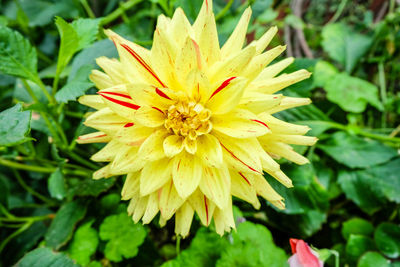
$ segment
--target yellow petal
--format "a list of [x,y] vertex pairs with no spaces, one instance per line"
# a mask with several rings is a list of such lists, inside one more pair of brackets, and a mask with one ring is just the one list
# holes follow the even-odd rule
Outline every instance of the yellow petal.
[[258,92],[272,94],[280,90],[298,82],[308,78],[311,76],[311,73],[306,70],[303,69],[289,74],[281,74],[281,75],[274,78],[259,81],[251,83],[251,87],[258,91]]
[[105,104],[118,115],[132,121],[134,120],[134,115],[136,110],[140,108],[132,99],[128,94],[121,90],[120,92],[116,92],[113,90],[106,89],[98,92],[98,93],[102,98]]
[[187,152],[191,154],[195,154],[197,150],[197,140],[193,140],[188,136],[184,138],[183,144],[186,151]]
[[227,207],[221,210],[221,209],[216,208],[213,215],[215,224],[216,232],[221,236],[223,235],[225,231],[230,233],[231,229],[236,229],[233,215],[232,204],[232,200],[230,199]]
[[183,200],[178,194],[173,184],[172,178],[171,181],[166,183],[159,191],[158,193],[159,207],[161,214],[162,218],[166,220],[170,219],[173,215],[180,207],[184,202],[184,198]]
[[309,136],[297,135],[274,134],[273,134],[269,135],[264,136],[266,137],[262,137],[260,138],[265,138],[271,141],[286,143],[286,144],[301,145],[311,146],[315,144],[318,139],[319,138]]
[[150,223],[157,214],[159,210],[158,205],[158,194],[156,193],[152,193],[154,194],[149,195],[148,199],[147,206],[143,215],[142,222],[143,220],[143,224],[147,224]]
[[188,37],[185,42],[183,47],[178,53],[177,58],[175,63],[175,67],[177,75],[178,80],[182,83],[185,81],[187,76],[192,70],[197,69],[201,70],[204,66],[204,61],[201,54],[199,46],[191,37]]
[[95,109],[101,109],[107,107],[106,103],[105,105],[100,95],[85,95],[80,97],[79,96],[78,102],[84,105],[91,107]]
[[250,7],[248,7],[242,15],[236,27],[233,32],[225,43],[221,49],[221,57],[224,58],[228,57],[233,54],[241,50],[245,41],[246,34],[249,21],[250,21],[251,15],[252,12]]
[[135,125],[133,123],[129,124],[125,124],[124,127],[121,127],[114,137],[115,138],[120,142],[127,145],[134,146],[138,146],[142,144],[144,140],[154,132],[154,129],[149,127],[145,127],[140,125]]
[[307,98],[287,97],[283,97],[279,105],[269,109],[267,109],[268,113],[272,114],[277,112],[291,108],[297,107],[310,104],[311,103],[311,99]]
[[275,35],[277,33],[278,29],[275,25],[274,27],[271,27],[260,39],[255,42],[256,46],[256,53],[258,54],[262,53],[271,41]]
[[136,111],[135,116],[135,121],[140,124],[147,127],[152,127],[154,128],[163,125],[166,117],[164,111],[157,107],[142,106]]
[[154,106],[163,109],[167,108],[173,103],[171,99],[173,96],[173,92],[166,88],[158,88],[154,86],[142,83],[135,83],[126,85],[126,89],[128,93],[135,102],[137,104],[140,106],[150,106],[150,107]]
[[153,161],[158,160],[165,157],[164,151],[163,148],[163,142],[167,135],[168,135],[165,129],[160,129],[155,132],[148,137],[143,143],[140,147],[139,151],[138,152],[143,160],[148,161]]
[[140,191],[141,197],[152,193],[160,188],[166,184],[170,180],[172,171],[172,165],[169,160],[162,159],[145,164],[141,172],[140,181]]
[[212,201],[208,200],[206,196],[198,189],[188,198],[189,203],[199,216],[200,220],[203,225],[208,226],[210,223],[216,206],[215,205]]
[[111,141],[111,137],[106,134],[102,132],[96,132],[92,133],[80,136],[77,138],[76,142],[80,144],[97,143],[105,143]]
[[[140,197],[138,202],[134,205],[134,208],[128,206],[128,214],[131,215],[132,215],[132,221],[133,219],[134,223],[138,223],[140,219],[143,215],[146,209],[148,201],[148,196],[144,197]],[[131,202],[133,202],[132,199]]]
[[261,136],[265,134],[271,132],[267,124],[262,121],[255,115],[249,111],[242,109],[235,109],[235,110],[227,114],[212,117],[213,130],[217,131],[229,136],[237,138],[247,138]]
[[211,167],[219,167],[221,166],[223,162],[222,149],[220,144],[217,138],[210,134],[204,134],[206,135],[199,136],[197,139],[197,151],[196,156],[197,156],[201,159],[202,159],[205,164]]
[[290,123],[285,122],[276,118],[272,116],[266,112],[257,115],[261,120],[265,121],[273,133],[297,135],[302,135],[308,132],[311,129],[307,126],[303,125],[298,125]]
[[303,156],[293,150],[293,148],[289,145],[279,142],[273,141],[275,142],[271,142],[263,143],[263,146],[266,151],[276,154],[300,165],[306,164],[309,163],[309,160]]
[[212,93],[212,88],[210,83],[205,73],[202,71],[196,68],[191,71],[187,76],[185,81],[185,85],[184,87],[188,89],[188,93],[190,97],[199,102],[203,104],[207,101]]
[[237,197],[250,203],[255,207],[253,208],[259,209],[261,205],[257,197],[257,193],[255,187],[254,178],[253,180],[253,175],[245,174],[235,171],[230,171],[231,181],[231,191],[232,195]]
[[116,59],[111,59],[103,56],[96,59],[96,61],[97,65],[100,66],[112,81],[112,83],[117,85],[120,84],[124,84],[128,82],[128,81],[125,77],[123,69],[123,65]]
[[184,199],[191,195],[197,188],[202,177],[202,166],[198,158],[188,153],[182,153],[175,157],[173,162],[172,173],[174,185],[180,197]]
[[84,123],[86,126],[91,127],[104,132],[105,133],[109,135],[114,135],[119,129],[131,121],[118,115],[108,108],[105,108],[95,112],[88,117]]
[[255,80],[256,82],[259,81],[270,79],[274,77],[282,71],[288,66],[294,62],[294,58],[293,57],[289,57],[274,64],[265,68],[256,78]]
[[184,137],[176,135],[171,135],[164,139],[163,146],[165,154],[168,157],[172,157],[178,154],[182,151],[184,147],[183,143]]
[[270,186],[270,185],[264,177],[259,175],[253,175],[254,186],[258,194],[267,200],[271,202],[279,201],[284,199]]
[[93,173],[93,178],[94,180],[98,180],[104,178],[108,178],[112,176],[114,176],[113,175],[110,170],[111,168],[110,169],[111,164],[109,164],[105,166],[98,170]]
[[280,104],[281,101],[283,97],[283,95],[279,94],[275,95],[258,93],[258,92],[249,91],[245,91],[244,95],[243,96],[240,101],[240,107],[246,108],[250,110],[252,112],[256,114],[258,114],[265,111],[266,108],[272,108]]
[[189,233],[190,228],[192,221],[194,213],[193,209],[189,203],[185,202],[177,211],[175,215],[175,233],[182,236],[182,237],[186,237]]
[[115,157],[111,164],[110,169],[111,172],[115,175],[125,174],[129,172],[125,170],[128,170],[134,172],[139,170],[143,167],[144,163],[145,162],[137,160],[138,156],[138,149],[137,147],[129,146],[122,146],[119,152]]
[[132,198],[135,196],[139,195],[139,181],[140,172],[132,172],[128,174],[121,192],[122,200],[127,200]]
[[229,200],[231,197],[230,192],[231,188],[229,171],[226,165],[224,165],[219,168],[203,167],[203,176],[200,182],[200,188],[202,192],[205,196],[216,204],[220,209],[224,209],[228,204]]
[[212,114],[224,114],[230,111],[236,107],[239,103],[244,91],[247,80],[243,78],[239,77],[231,77],[222,82],[212,93],[209,98],[208,103],[207,101],[206,107],[212,111]]
[[115,155],[119,152],[121,148],[124,144],[120,143],[119,142],[115,140],[112,140],[99,151],[93,155],[92,154],[91,160],[99,162],[105,162],[112,161],[115,157]]
[[184,13],[184,12],[181,8],[177,8],[175,11],[170,24],[170,33],[172,36],[172,40],[176,41],[177,47],[182,47],[184,42],[185,42],[187,36],[194,36],[194,33],[192,32],[191,25]]
[[116,85],[108,75],[100,71],[96,70],[92,70],[92,72],[89,77],[91,81],[95,84],[98,89],[104,89],[115,86]]

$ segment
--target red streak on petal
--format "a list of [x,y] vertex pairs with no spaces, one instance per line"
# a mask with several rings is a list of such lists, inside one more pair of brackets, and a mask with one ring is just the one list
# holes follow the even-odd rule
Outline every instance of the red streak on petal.
[[107,92],[101,91],[103,92],[98,92],[98,94],[105,94],[118,96],[130,99],[132,99],[131,96],[125,94],[114,92]]
[[125,128],[130,127],[134,125],[134,123],[126,123],[124,126]]
[[163,114],[165,113],[160,109],[156,107],[151,107],[154,109],[162,113]]
[[221,146],[234,158],[243,164],[251,170],[255,172],[260,173],[260,172],[248,165],[236,156],[233,152],[228,149],[220,142]]
[[198,69],[200,69],[200,71],[202,67],[201,64],[201,57],[199,45],[192,39],[192,42],[194,46],[196,54]]
[[251,186],[251,185],[247,178],[240,172],[239,171],[239,175]]
[[171,100],[171,98],[169,97],[163,92],[158,88],[155,89],[155,90],[158,95],[169,100]]
[[269,129],[270,129],[267,124],[259,120],[257,120],[253,119],[252,121],[256,122],[261,124]]
[[110,101],[120,105],[124,106],[128,108],[134,109],[136,110],[140,108],[140,106],[127,102],[112,98],[102,94],[103,93],[99,93],[100,95]]
[[163,87],[166,87],[157,76],[149,65],[144,61],[142,57],[135,52],[132,48],[125,44],[121,44],[121,46],[127,50],[139,63],[140,64],[156,79]]
[[205,195],[204,196],[204,201],[206,214],[207,225],[209,222],[209,214],[208,210],[207,199]]
[[93,137],[82,138],[82,136],[80,136],[79,135],[78,140],[85,140],[97,138],[105,137],[108,135],[104,134],[100,134],[102,135],[93,136]]
[[232,77],[230,78],[229,78],[222,83],[213,93],[210,97],[210,100],[215,94],[219,93],[219,92],[230,84],[231,80],[235,79],[237,77]]

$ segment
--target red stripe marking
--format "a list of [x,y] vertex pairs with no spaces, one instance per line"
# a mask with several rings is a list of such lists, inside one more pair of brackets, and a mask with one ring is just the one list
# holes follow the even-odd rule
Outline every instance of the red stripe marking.
[[83,139],[81,135],[80,137],[79,135],[78,140],[87,140],[97,138],[105,137],[108,135],[104,134],[102,134],[101,135],[90,137],[84,138]]
[[155,90],[158,95],[169,100],[171,100],[171,98],[169,97],[163,92],[158,88],[155,89]]
[[219,141],[222,147],[234,158],[243,164],[251,170],[255,172],[260,173],[260,172],[255,169],[251,167],[245,163],[240,159],[232,152],[228,149]]
[[157,76],[149,65],[131,48],[127,45],[125,44],[121,44],[121,46],[127,50],[144,68],[164,87],[166,87]]
[[205,206],[206,216],[207,224],[209,224],[209,214],[208,210],[207,199],[205,195],[204,196],[204,200]]
[[232,77],[228,79],[223,82],[213,93],[210,97],[210,100],[215,94],[219,93],[219,92],[230,84],[231,80],[235,79],[237,77]]
[[261,124],[269,129],[270,129],[267,124],[259,120],[252,119],[251,121],[253,121]]
[[239,175],[251,186],[251,185],[247,178],[240,172],[239,171]]
[[201,64],[201,57],[199,45],[192,39],[192,42],[194,46],[196,54],[197,64],[199,70],[200,68],[200,71],[202,67]]
[[131,127],[135,124],[133,123],[127,123],[123,126],[126,127],[124,128]]
[[163,114],[165,113],[160,109],[156,107],[151,107],[154,109],[162,113]]
[[100,91],[102,92],[98,92],[98,94],[106,94],[118,96],[130,99],[132,99],[131,96],[125,94],[114,92],[108,92]]
[[127,102],[112,98],[102,94],[103,93],[99,93],[100,95],[110,101],[123,106],[134,109],[136,110],[140,108],[140,106]]

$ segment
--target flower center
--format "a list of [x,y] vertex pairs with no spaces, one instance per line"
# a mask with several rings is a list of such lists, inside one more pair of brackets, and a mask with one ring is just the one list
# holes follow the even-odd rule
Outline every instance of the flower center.
[[164,124],[167,129],[177,135],[188,137],[193,140],[194,140],[199,136],[210,132],[212,128],[212,124],[209,120],[211,114],[210,110],[206,109],[200,104],[193,101],[188,102],[184,101],[179,101],[174,104],[170,106],[167,112],[167,118]]

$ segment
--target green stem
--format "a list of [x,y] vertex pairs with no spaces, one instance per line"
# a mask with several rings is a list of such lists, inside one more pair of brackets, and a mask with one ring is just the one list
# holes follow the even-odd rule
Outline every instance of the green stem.
[[[0,157],[0,165],[17,169],[28,171],[43,173],[52,173],[58,169],[55,167],[44,167],[32,165],[28,165],[8,160]],[[79,170],[71,170],[65,169],[62,171],[66,174],[79,176],[84,177],[90,176],[88,175],[91,174],[87,171]]]
[[[382,61],[380,61],[378,65],[379,82],[381,101],[384,108],[387,102],[387,94],[385,74],[384,69],[384,65]],[[384,110],[382,113],[382,126],[383,128],[386,127],[386,113]]]
[[330,23],[334,23],[341,15],[347,3],[347,0],[342,0],[340,3],[340,4],[337,10],[334,15],[328,22],[328,24]]
[[8,211],[0,202],[0,209],[1,213],[2,213],[9,219],[16,218],[15,216],[8,212]]
[[122,15],[125,10],[129,9],[143,1],[144,0],[128,0],[128,1],[120,5],[120,7],[115,10],[111,13],[104,17],[100,23],[102,25],[106,25],[110,23],[118,18]]
[[215,20],[217,21],[221,18],[228,12],[234,1],[235,0],[229,0],[229,1],[221,11],[216,15]]
[[176,237],[176,251],[177,257],[180,253],[180,245],[181,237],[182,236],[178,235]]
[[13,169],[12,169],[17,180],[21,186],[22,187],[28,192],[32,195],[36,197],[46,203],[50,205],[56,204],[56,202],[51,199],[48,198],[37,192],[25,183],[25,182],[17,170]]
[[14,232],[2,241],[0,245],[0,253],[2,252],[4,248],[12,239],[20,234],[29,228],[29,227],[34,223],[30,221],[25,224],[23,224],[25,225]]
[[37,84],[44,94],[48,100],[50,104],[56,104],[56,101],[53,95],[50,95],[50,94],[47,90],[45,85],[39,77],[35,77],[35,79],[33,79],[33,82]]
[[96,18],[96,17],[87,1],[88,0],[80,0],[80,2],[85,10],[89,17],[93,19]]
[[65,150],[64,152],[73,159],[89,168],[93,169],[97,169],[100,167],[95,164],[89,161],[88,161],[72,151],[68,150]]

